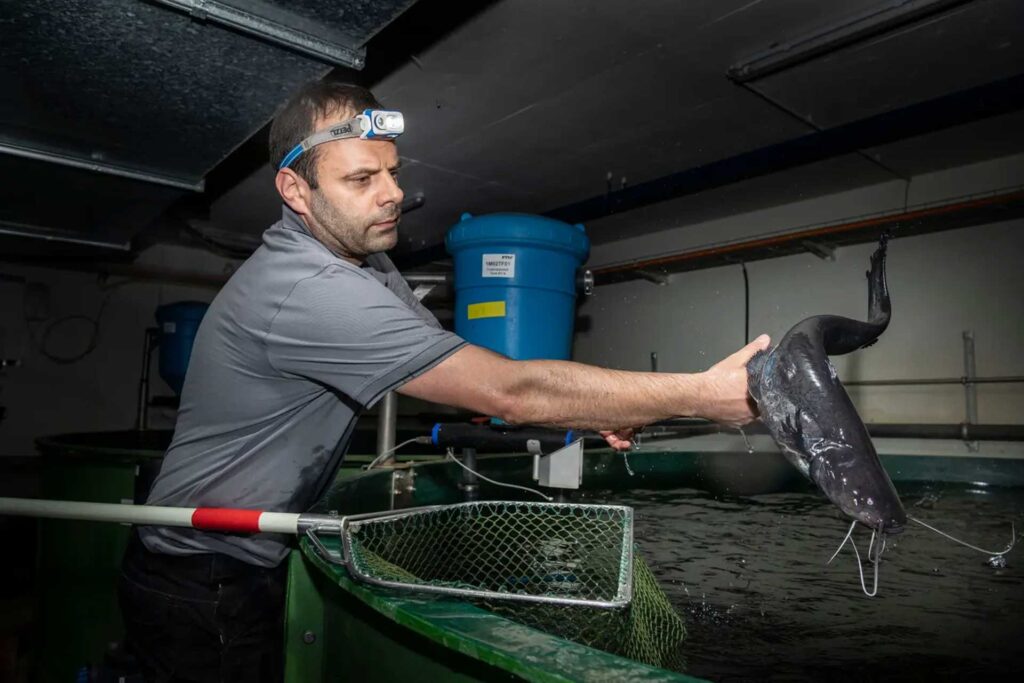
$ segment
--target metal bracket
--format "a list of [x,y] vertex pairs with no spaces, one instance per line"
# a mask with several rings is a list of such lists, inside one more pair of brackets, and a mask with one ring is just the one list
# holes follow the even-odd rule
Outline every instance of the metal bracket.
[[[321,531],[322,527],[316,526],[306,530],[305,534],[307,538],[313,546],[315,551],[326,561],[332,564],[345,566],[346,564],[343,554],[336,554],[330,551],[323,543],[318,536],[318,532]],[[337,532],[337,528],[331,528],[330,531]]]
[[401,212],[403,215],[415,210],[421,208],[425,205],[425,194],[421,192],[408,197],[406,197],[400,206]]
[[415,287],[413,294],[416,299],[421,302],[437,288],[437,284],[420,284]]
[[406,469],[398,468],[392,470],[392,479],[390,509],[393,510],[401,508],[409,507],[413,501],[413,495],[415,491],[415,479],[416,475],[415,468],[411,467]]
[[583,269],[577,272],[577,292],[587,297],[592,296],[594,289],[595,281],[593,273],[590,269]]
[[832,261],[836,261],[835,250],[836,248],[807,240],[804,240],[799,243],[804,247],[804,249],[824,260]]
[[583,439],[578,439],[570,444],[548,455],[535,454],[533,478],[540,485],[545,487],[565,489],[579,489],[582,481],[583,465]]
[[669,276],[658,274],[648,270],[637,270],[636,273],[639,277],[655,284],[662,286],[669,284]]

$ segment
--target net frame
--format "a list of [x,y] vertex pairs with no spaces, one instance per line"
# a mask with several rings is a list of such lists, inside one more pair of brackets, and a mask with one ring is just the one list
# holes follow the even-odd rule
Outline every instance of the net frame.
[[[306,534],[319,554],[332,563],[344,565],[352,577],[361,582],[396,590],[421,592],[477,600],[495,600],[577,606],[605,609],[619,609],[629,606],[632,599],[633,575],[633,509],[627,506],[571,503],[506,501],[475,501],[446,505],[436,505],[341,517],[329,524],[318,525],[306,530]],[[526,593],[475,587],[468,581],[459,580],[460,585],[436,585],[420,580],[410,573],[410,578],[398,580],[377,575],[360,557],[365,551],[360,537],[369,529],[396,529],[401,523],[429,522],[431,518],[461,516],[471,520],[474,513],[493,512],[501,509],[511,521],[508,526],[523,522],[532,515],[540,515],[547,519],[546,532],[571,532],[579,531],[581,519],[601,519],[616,526],[615,546],[604,554],[610,566],[601,569],[615,572],[615,587],[600,594],[581,597],[554,592]],[[318,533],[339,534],[342,551],[340,557],[328,551],[319,538]],[[574,538],[560,536],[556,533],[554,544],[575,542]],[[502,566],[488,568],[492,573],[501,573]]]

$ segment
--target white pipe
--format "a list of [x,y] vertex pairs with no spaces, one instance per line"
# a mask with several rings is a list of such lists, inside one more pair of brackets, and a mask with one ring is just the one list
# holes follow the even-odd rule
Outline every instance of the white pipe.
[[300,515],[296,513],[267,512],[213,508],[186,508],[32,499],[0,497],[0,514],[93,521],[199,528],[217,531],[267,532],[293,534],[298,532]]
[[194,508],[182,508],[82,502],[10,498],[0,498],[0,514],[6,514],[50,518],[77,519],[93,521],[145,524],[191,527]]

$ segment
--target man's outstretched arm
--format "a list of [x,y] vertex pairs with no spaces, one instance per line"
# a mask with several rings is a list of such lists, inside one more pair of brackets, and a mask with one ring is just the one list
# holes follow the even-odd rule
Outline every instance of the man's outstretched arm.
[[680,416],[704,417],[729,426],[742,425],[756,418],[756,409],[747,392],[746,363],[754,353],[767,347],[771,341],[764,335],[704,372],[692,374],[628,372],[564,361],[514,361],[477,346],[467,345],[433,368],[396,389],[402,394],[498,417],[512,424],[535,424],[570,428],[618,431]]

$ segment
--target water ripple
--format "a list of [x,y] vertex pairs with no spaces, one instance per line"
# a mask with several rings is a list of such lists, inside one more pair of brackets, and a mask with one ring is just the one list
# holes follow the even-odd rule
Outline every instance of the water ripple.
[[[983,557],[915,526],[889,542],[880,569],[878,598],[870,599],[861,594],[853,552],[845,548],[830,566],[824,564],[844,536],[848,522],[826,499],[814,493],[715,497],[692,488],[669,491],[632,491],[618,494],[613,501],[635,507],[637,544],[674,605],[687,619],[689,635],[685,650],[691,674],[719,680],[806,680],[826,677],[835,681],[936,677],[942,678],[1007,677],[1017,670],[1015,654],[1024,638],[1024,556],[1010,552],[1006,568],[991,568]],[[1006,546],[1011,520],[1024,529],[1024,491],[988,488],[983,496],[960,489],[929,487],[901,494],[913,513],[949,533],[989,548]],[[864,530],[854,533],[863,557],[868,545]]]

